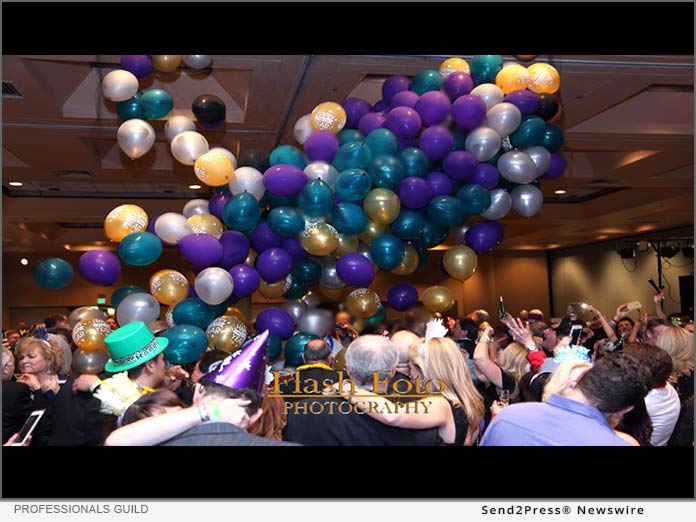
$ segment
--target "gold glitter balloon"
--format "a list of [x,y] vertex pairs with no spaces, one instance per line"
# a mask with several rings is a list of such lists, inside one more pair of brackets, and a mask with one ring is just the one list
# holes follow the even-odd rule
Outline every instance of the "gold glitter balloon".
[[551,65],[544,63],[536,63],[527,68],[530,77],[529,90],[538,94],[544,93],[553,94],[559,90],[560,86],[560,77],[558,71]]
[[400,200],[396,193],[388,189],[382,188],[377,188],[370,191],[366,196],[363,203],[364,212],[371,220],[378,224],[382,224],[386,225],[392,223],[397,217],[400,211]]
[[388,234],[392,233],[390,227],[387,225],[375,223],[374,221],[369,220],[367,225],[359,235],[359,240],[368,245],[370,245],[374,239],[382,235]]
[[261,278],[258,289],[259,293],[268,299],[279,298],[289,290],[292,282],[291,276],[289,274],[286,278],[275,283],[268,283]]
[[228,156],[222,152],[213,150],[199,156],[196,160],[194,166],[194,172],[197,178],[203,183],[209,186],[217,187],[227,185],[234,177],[234,167]]
[[417,252],[411,245],[405,245],[405,254],[403,259],[401,263],[396,268],[392,270],[392,273],[403,276],[413,274],[416,270],[418,266],[419,261],[419,257]]
[[132,233],[142,232],[147,230],[149,219],[147,213],[140,206],[129,204],[124,204],[113,209],[107,216],[104,223],[104,229],[106,237],[112,241],[119,242]]
[[223,227],[221,221],[216,217],[210,214],[196,214],[188,218],[188,221],[194,234],[206,234],[211,235],[218,239],[220,238],[223,232]]
[[333,102],[325,102],[316,106],[312,112],[310,118],[310,125],[313,130],[325,130],[335,134],[342,130],[346,123],[347,117],[346,112],[340,104]]
[[239,349],[246,339],[247,333],[246,325],[237,316],[223,315],[213,320],[207,328],[206,333],[208,340],[208,344],[210,348],[223,350],[232,353]]
[[443,260],[443,264],[446,271],[450,276],[461,281],[465,281],[475,273],[477,266],[477,255],[470,247],[463,245],[458,245],[446,251]]
[[505,94],[518,90],[526,89],[530,82],[530,75],[526,68],[522,65],[513,63],[508,66],[503,68],[496,76],[495,83],[503,92]]
[[320,256],[328,255],[335,251],[339,244],[338,233],[334,227],[326,223],[312,223],[306,227],[299,237],[303,248],[311,255]]
[[456,57],[452,57],[444,61],[440,64],[439,71],[440,75],[444,78],[451,74],[455,72],[462,72],[468,74],[470,73],[470,67],[467,61],[461,58]]
[[72,337],[76,346],[86,352],[95,352],[106,349],[104,338],[112,332],[111,327],[104,320],[93,318],[90,318],[79,321],[72,330]]
[[169,269],[157,271],[149,280],[150,292],[160,303],[167,305],[173,305],[183,300],[188,296],[189,290],[189,282],[184,275],[177,271]]
[[360,288],[350,293],[346,298],[345,303],[350,314],[359,318],[365,318],[370,317],[376,314],[381,304],[379,296],[372,290],[365,288]]
[[432,312],[437,313],[442,313],[450,309],[454,303],[454,297],[451,291],[447,287],[438,285],[436,286],[430,287],[424,291],[422,300],[425,307]]
[[176,70],[180,65],[182,61],[182,55],[152,55],[151,58],[153,66],[157,71],[164,72],[172,72]]

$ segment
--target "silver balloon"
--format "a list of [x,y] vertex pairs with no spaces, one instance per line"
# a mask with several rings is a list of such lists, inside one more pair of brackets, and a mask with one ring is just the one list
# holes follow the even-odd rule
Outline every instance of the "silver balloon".
[[183,60],[186,65],[194,69],[204,69],[210,66],[212,62],[212,57],[209,55],[184,55]]
[[499,136],[504,137],[508,136],[516,130],[520,124],[522,115],[519,109],[515,105],[505,102],[496,105],[487,112],[485,124],[497,132]]
[[116,311],[117,321],[120,326],[136,321],[140,321],[149,324],[157,320],[160,314],[160,306],[158,301],[152,295],[142,292],[130,294],[119,303]]
[[327,258],[320,260],[322,266],[322,270],[319,282],[319,285],[327,289],[336,290],[343,288],[345,286],[345,282],[338,276],[336,268],[336,260],[330,256],[326,256]]
[[179,115],[180,116],[174,116],[168,119],[165,125],[165,134],[169,142],[171,142],[175,136],[187,131],[195,131],[196,127],[194,122],[190,119],[188,117]]
[[535,164],[532,160],[526,153],[518,151],[511,151],[503,154],[499,159],[497,165],[498,170],[501,176],[511,182],[522,184],[529,183],[535,180],[538,176]]
[[176,135],[171,141],[171,151],[176,160],[183,164],[193,166],[198,158],[209,151],[209,145],[204,136],[197,132],[193,131],[185,131]]
[[181,214],[169,212],[158,217],[155,223],[155,233],[163,242],[170,244],[177,244],[179,240],[188,235],[192,234],[192,228],[187,218]]
[[536,167],[537,176],[543,175],[549,168],[551,164],[551,154],[547,149],[541,146],[535,146],[525,149],[523,152],[527,154],[533,161]]
[[136,159],[146,154],[152,147],[155,141],[155,132],[152,126],[146,121],[139,119],[131,119],[121,124],[117,132],[117,140],[120,147],[123,152],[132,159]]
[[319,295],[309,290],[300,300],[306,304],[309,309],[313,308],[319,305],[321,301],[321,299]]
[[460,244],[466,244],[465,236],[470,227],[467,225],[459,225],[451,228],[449,232],[449,240],[455,244],[459,245]]
[[234,169],[238,168],[237,167],[237,160],[233,153],[230,151],[222,147],[214,147],[209,150],[209,152],[213,153],[213,152],[217,153],[222,154],[228,158],[232,164]]
[[106,314],[94,306],[84,306],[76,309],[71,312],[68,319],[71,329],[80,321],[84,319],[88,319],[93,318],[104,320],[106,319]]
[[215,267],[205,269],[199,273],[195,280],[194,287],[199,299],[210,305],[218,305],[225,301],[232,293],[234,286],[232,277],[225,269]]
[[103,372],[105,364],[110,358],[109,352],[106,350],[102,350],[95,352],[86,352],[81,349],[77,349],[74,353],[72,365],[73,370],[77,373],[82,374],[97,375]]
[[332,191],[334,190],[335,181],[339,174],[335,167],[327,163],[318,161],[319,162],[313,162],[305,167],[304,171],[310,181],[316,179],[320,179],[329,185]]
[[492,220],[496,221],[503,218],[510,210],[512,205],[512,201],[509,193],[503,189],[495,189],[490,192],[491,198],[491,205],[486,211],[481,214],[482,217],[488,220]]
[[263,184],[263,176],[256,168],[245,166],[235,170],[232,180],[228,183],[231,193],[235,195],[240,193],[247,192],[253,196],[258,200],[262,198],[265,192],[265,188]]
[[105,97],[110,100],[116,102],[126,101],[133,97],[137,94],[139,85],[137,77],[130,72],[125,70],[115,70],[108,73],[102,80],[102,91]]
[[479,96],[483,100],[486,105],[487,111],[497,104],[502,102],[504,95],[500,88],[493,84],[485,83],[474,88],[470,93],[472,95]]
[[307,305],[303,302],[299,300],[292,300],[284,302],[280,307],[292,318],[293,322],[297,325],[300,318],[308,309]]
[[183,215],[188,218],[194,215],[201,214],[209,214],[209,204],[208,200],[202,199],[193,199],[186,203],[183,209]]
[[314,334],[320,337],[323,337],[327,335],[332,324],[331,320],[323,310],[314,309],[310,309],[302,314],[297,324],[299,332],[300,331]]
[[469,133],[465,141],[465,145],[466,151],[470,153],[477,162],[484,162],[494,157],[497,153],[501,146],[501,137],[495,130],[487,127],[479,127]]
[[311,114],[306,114],[297,120],[293,130],[293,134],[295,138],[298,143],[303,145],[308,137],[312,134],[313,130],[310,124]]
[[526,184],[517,187],[511,192],[512,208],[520,215],[527,218],[530,218],[536,214],[541,208],[543,204],[543,195],[541,190],[533,185]]
[[60,347],[63,353],[63,367],[68,371],[71,367],[73,358],[73,355],[69,345],[63,336],[54,334],[48,334],[48,338],[50,343],[56,345]]

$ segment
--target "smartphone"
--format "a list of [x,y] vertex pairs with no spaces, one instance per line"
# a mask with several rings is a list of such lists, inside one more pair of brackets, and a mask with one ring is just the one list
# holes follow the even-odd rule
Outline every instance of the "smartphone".
[[579,343],[583,329],[583,326],[579,324],[575,324],[577,325],[572,325],[570,333],[571,339],[570,345],[579,345]]
[[628,311],[633,311],[638,309],[642,309],[642,306],[640,302],[638,301],[633,301],[635,302],[631,302],[626,305]]
[[25,443],[27,438],[31,435],[39,421],[42,417],[46,410],[42,409],[33,411],[30,415],[20,431],[17,440],[11,446],[21,446]]
[[659,292],[660,294],[661,290],[652,278],[650,278],[649,277],[648,282],[658,294]]
[[505,309],[502,294],[499,298],[500,313],[502,318],[505,318],[506,313]]

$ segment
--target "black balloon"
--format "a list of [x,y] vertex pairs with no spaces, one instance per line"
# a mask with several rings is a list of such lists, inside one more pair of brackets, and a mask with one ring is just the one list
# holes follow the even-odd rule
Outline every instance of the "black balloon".
[[548,121],[554,117],[558,111],[559,107],[559,100],[557,96],[553,94],[542,93],[538,96],[541,102],[539,108],[536,112],[537,115],[541,117],[544,121]]
[[254,168],[262,173],[270,167],[268,155],[260,151],[252,149],[243,150],[237,159],[239,168],[245,166]]
[[215,127],[224,123],[226,112],[226,108],[223,100],[216,96],[210,94],[206,94],[196,97],[192,104],[192,110],[197,119],[205,126],[211,127]]

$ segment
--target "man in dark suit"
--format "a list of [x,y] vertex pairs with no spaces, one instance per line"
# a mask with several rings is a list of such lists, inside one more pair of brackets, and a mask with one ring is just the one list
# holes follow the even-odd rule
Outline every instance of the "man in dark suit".
[[303,397],[292,397],[298,395],[322,395],[323,389],[339,381],[339,373],[332,368],[332,352],[331,347],[324,339],[315,339],[308,342],[305,346],[303,356],[304,364],[297,367],[291,379],[278,385],[280,393],[290,401],[298,400]]
[[14,373],[14,358],[9,349],[4,348],[2,351],[2,443],[4,444],[11,436],[20,431],[23,425],[32,411],[32,400],[30,387],[25,384],[11,380]]

